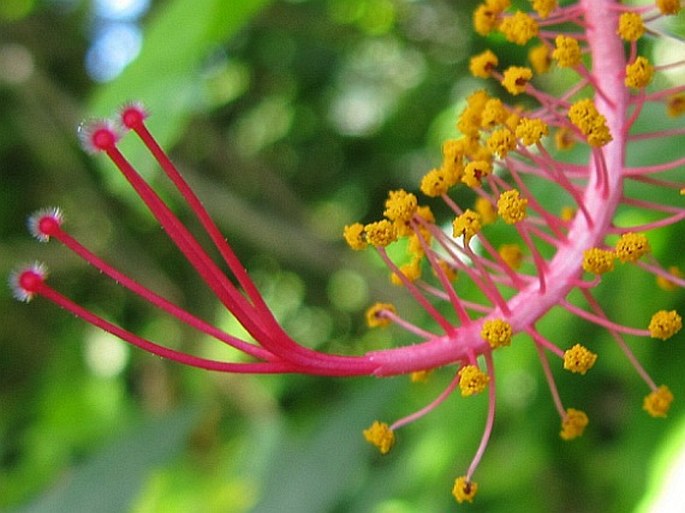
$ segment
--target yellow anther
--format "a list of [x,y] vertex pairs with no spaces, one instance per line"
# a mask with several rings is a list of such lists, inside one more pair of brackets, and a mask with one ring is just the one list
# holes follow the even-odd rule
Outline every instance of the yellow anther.
[[453,222],[453,237],[458,237],[463,236],[465,243],[468,243],[472,237],[476,235],[481,229],[482,226],[480,214],[470,209],[466,209],[463,213],[455,218]]
[[445,158],[441,167],[446,183],[451,187],[459,183],[463,174],[463,163],[454,161],[449,161]]
[[[411,282],[413,282],[418,279],[421,275],[421,271],[420,260],[415,257],[411,262],[400,267],[399,270],[405,278]],[[396,285],[403,285],[403,281],[401,279],[396,273],[391,273],[391,282]]]
[[538,34],[538,24],[531,16],[521,11],[517,11],[514,15],[504,18],[499,26],[499,30],[504,34],[506,39],[511,42],[520,45],[524,45]]
[[366,441],[378,448],[381,454],[385,455],[391,450],[395,443],[395,436],[393,430],[385,423],[377,421],[374,421],[370,427],[362,432]]
[[395,241],[397,238],[397,233],[396,228],[393,223],[385,219],[380,221],[368,224],[364,228],[367,242],[372,245],[378,247],[384,247]]
[[606,118],[598,112],[592,100],[588,99],[578,101],[571,106],[568,112],[568,116],[572,123],[586,136],[588,144],[595,147],[602,147],[613,139],[606,124]]
[[535,11],[542,19],[546,19],[557,7],[557,0],[532,0],[532,6]]
[[[460,142],[462,153],[462,157],[467,157],[474,161],[473,155],[474,152],[477,152],[480,145],[480,133],[479,135],[463,137],[456,140]],[[478,120],[480,123],[480,115],[485,106],[487,99],[486,99],[478,112]]]
[[516,148],[516,138],[513,132],[507,128],[501,128],[493,131],[487,141],[487,146],[489,150],[500,158],[505,158],[510,151]]
[[585,271],[595,274],[600,275],[614,270],[614,262],[617,254],[610,250],[605,250],[598,248],[592,248],[584,251],[582,266]]
[[623,12],[619,19],[619,25],[617,33],[624,41],[637,41],[644,34],[645,30],[643,20],[640,14],[633,12]]
[[669,116],[674,117],[680,116],[685,113],[685,93],[680,93],[669,96],[666,101],[667,112]]
[[406,222],[410,220],[416,211],[418,204],[416,196],[401,189],[389,192],[389,196],[385,203],[385,207],[384,216],[391,221],[395,221]]
[[559,150],[565,150],[569,149],[573,147],[575,143],[575,139],[573,133],[568,127],[562,127],[557,129],[554,136],[555,143],[555,147]]
[[360,223],[354,223],[354,224],[345,226],[343,231],[343,235],[347,243],[352,249],[357,250],[361,250],[367,247],[366,235],[365,233],[364,226]]
[[654,66],[644,57],[640,56],[636,58],[634,62],[626,66],[625,86],[636,89],[641,89],[647,86],[652,80],[654,73]]
[[[673,291],[678,289],[679,285],[665,276],[658,275],[656,278],[656,282],[659,287],[663,290],[668,291]],[[668,273],[675,278],[682,278],[683,274],[680,269],[676,266],[669,266]]]
[[[435,223],[435,217],[431,210],[429,206],[419,206],[416,212],[417,216],[424,220],[428,223]],[[430,240],[428,236],[424,236],[425,240]]]
[[555,39],[556,48],[552,53],[552,57],[556,60],[559,67],[575,67],[581,62],[582,53],[579,42],[574,38],[562,35],[558,35]]
[[490,98],[489,94],[484,89],[479,89],[470,94],[467,98],[467,106],[472,108],[479,112],[481,111],[485,104]]
[[489,382],[490,378],[487,374],[483,372],[475,365],[465,365],[459,372],[459,386],[461,391],[461,395],[465,397],[480,393],[486,388]]
[[511,6],[511,0],[485,0],[485,4],[499,12],[501,12],[507,9]]
[[525,67],[511,66],[504,71],[501,83],[510,94],[515,95],[523,93],[533,76],[532,69]]
[[387,315],[388,313],[396,315],[396,310],[395,306],[389,303],[376,303],[368,308],[365,315],[368,326],[372,328],[388,326],[392,321]]
[[442,150],[443,160],[447,160],[461,164],[466,152],[467,141],[462,138],[458,139],[449,139],[444,142],[442,146]]
[[468,157],[471,161],[487,161],[491,163],[493,159],[492,153],[485,145],[481,145],[479,142],[475,142],[475,143],[469,146]]
[[528,200],[521,197],[518,190],[513,189],[504,192],[500,195],[497,201],[498,213],[507,224],[515,224],[526,218]]
[[481,337],[494,349],[505,346],[509,346],[511,343],[513,332],[511,325],[507,322],[501,319],[492,319],[484,322],[481,331]]
[[521,267],[523,259],[523,252],[518,244],[502,244],[498,249],[498,254],[507,265],[512,269],[517,270]]
[[474,77],[487,78],[491,76],[493,70],[495,70],[498,64],[498,57],[489,49],[471,58],[469,68],[471,73]]
[[666,417],[674,397],[668,386],[662,385],[646,396],[643,401],[643,408],[651,417]]
[[667,15],[674,15],[680,13],[681,7],[680,0],[656,0],[656,5],[662,14]]
[[564,206],[561,210],[560,216],[561,220],[568,222],[572,220],[575,216],[577,211],[578,210],[574,208],[569,206]]
[[497,219],[497,211],[494,205],[486,197],[479,196],[476,200],[474,206],[475,211],[480,214],[481,218],[482,225],[486,225],[494,223]]
[[457,161],[446,156],[444,156],[442,165],[440,169],[444,180],[447,186],[450,187],[459,183],[463,174],[463,165],[461,160]]
[[548,126],[543,120],[536,118],[524,118],[526,117],[520,119],[515,131],[516,137],[522,141],[524,145],[528,146],[531,145],[536,144],[540,141],[542,137],[548,135],[549,131]]
[[563,368],[573,373],[577,373],[584,375],[595,363],[598,355],[590,351],[585,347],[580,344],[575,344],[572,348],[566,350],[563,357],[564,361]]
[[584,430],[590,421],[587,416],[583,411],[570,408],[566,409],[566,414],[562,422],[562,429],[560,433],[560,437],[565,440],[571,440],[582,435]]
[[429,379],[433,371],[431,370],[422,370],[420,371],[415,371],[410,374],[410,381],[413,383],[426,383]]
[[497,125],[505,123],[509,115],[509,113],[500,99],[494,99],[494,98],[487,101],[481,115],[481,127],[487,129],[492,128]]
[[533,47],[529,50],[528,59],[532,67],[536,74],[542,74],[548,71],[552,62],[550,50],[546,45],[542,44]]
[[498,26],[499,22],[499,17],[500,11],[497,10],[485,4],[480,4],[473,13],[473,25],[476,32],[482,36],[486,36]]
[[521,109],[517,109],[511,112],[510,112],[507,118],[503,124],[512,131],[516,131],[515,130],[521,118]]
[[452,494],[458,503],[468,502],[471,503],[476,495],[478,488],[478,483],[471,481],[465,476],[461,476],[456,479],[452,490]]
[[628,232],[621,235],[615,246],[615,252],[617,257],[622,263],[629,262],[635,262],[643,256],[651,251],[649,243],[646,237],[642,234]]
[[415,233],[409,221],[404,221],[396,220],[394,224],[396,236],[397,238],[411,236]]
[[490,174],[492,170],[490,163],[486,161],[474,161],[467,164],[464,169],[464,173],[461,179],[463,183],[472,188],[476,188],[481,186],[481,180]]
[[409,243],[407,247],[407,251],[419,265],[425,254],[425,249],[424,244],[429,245],[433,235],[424,227],[420,227],[419,230],[421,237],[416,233],[415,233],[408,237]]
[[677,333],[682,329],[682,317],[674,310],[669,311],[661,310],[653,315],[648,326],[648,329],[652,338],[657,338],[663,340],[667,340]]
[[486,103],[490,98],[488,94],[482,90],[478,90],[470,95],[467,99],[467,106],[459,117],[456,126],[459,131],[466,136],[477,138],[479,135],[481,120],[481,115]]
[[[409,242],[407,248],[407,252],[412,255],[415,260],[421,260],[425,254],[425,250],[422,244],[421,238],[415,233],[408,237]],[[424,239],[426,244],[429,244],[432,236],[429,231],[422,227],[420,227],[421,235]]]
[[[447,262],[443,260],[438,260],[437,264],[442,272],[444,274],[448,281],[453,282],[457,277],[457,270]],[[434,273],[437,274],[437,270],[434,269]]]
[[427,196],[432,197],[440,196],[447,193],[450,187],[446,174],[443,169],[433,169],[423,176],[420,185],[421,192]]

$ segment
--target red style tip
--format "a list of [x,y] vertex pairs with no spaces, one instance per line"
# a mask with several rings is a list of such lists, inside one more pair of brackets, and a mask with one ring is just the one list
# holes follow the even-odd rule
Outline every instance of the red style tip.
[[85,122],[80,125],[78,131],[82,146],[88,153],[95,153],[112,149],[116,144],[120,137],[115,123],[110,120],[96,120],[98,121]]
[[19,301],[28,302],[38,293],[47,276],[47,269],[45,265],[37,262],[21,270],[14,273],[10,276],[10,286],[13,292],[13,296]]
[[38,211],[28,218],[28,228],[30,232],[35,238],[41,242],[48,242],[50,238],[58,233],[61,227],[63,220],[62,210],[57,207],[51,207]]
[[123,106],[120,113],[120,119],[122,126],[128,129],[134,129],[140,126],[149,114],[141,102],[132,102]]

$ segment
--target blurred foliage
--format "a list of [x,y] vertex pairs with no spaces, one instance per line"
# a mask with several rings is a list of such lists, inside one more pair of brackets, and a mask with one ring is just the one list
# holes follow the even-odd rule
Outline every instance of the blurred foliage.
[[[0,269],[5,277],[16,264],[37,258],[47,261],[60,290],[145,336],[219,358],[224,353],[187,329],[168,322],[55,245],[38,246],[24,233],[25,217],[35,209],[58,202],[64,208],[72,232],[100,254],[176,302],[227,329],[236,328],[191,272],[111,168],[81,152],[74,130],[81,119],[109,114],[125,101],[141,98],[154,113],[149,122],[229,237],[282,322],[295,337],[326,350],[351,353],[405,342],[399,332],[367,333],[360,319],[369,301],[396,296],[373,254],[351,254],[338,239],[344,223],[378,217],[388,187],[415,189],[420,175],[438,162],[440,141],[453,134],[453,122],[467,92],[484,85],[467,77],[467,57],[487,45],[469,29],[473,2],[389,0],[175,0],[154,2],[143,20],[144,42],[140,56],[115,81],[99,84],[89,78],[83,63],[96,25],[90,1],[4,0],[0,5]],[[438,372],[428,384],[411,386],[404,378],[336,380],[297,376],[227,376],[186,369],[123,347],[42,301],[18,305],[6,290],[0,293],[2,324],[0,341],[0,509],[21,512],[238,512],[425,513],[458,510],[449,493],[453,478],[467,465],[480,438],[485,410],[484,398],[451,399],[423,421],[402,429],[396,452],[382,459],[361,439],[361,430],[375,418],[394,419],[418,409],[434,398],[451,378],[449,371]],[[482,489],[470,512],[630,512],[645,492],[653,453],[684,410],[679,400],[666,423],[647,418],[640,409],[646,389],[605,332],[555,311],[540,324],[561,346],[581,340],[601,355],[596,368],[583,378],[558,373],[559,388],[570,405],[585,408],[593,421],[584,438],[569,445],[558,440],[559,423],[533,349],[524,337],[497,360],[499,404],[494,436],[477,475]],[[613,319],[642,325],[655,309],[682,306],[683,294],[656,290],[651,276],[623,268],[606,280],[598,295]],[[668,383],[680,399],[685,386],[682,344],[638,341],[631,345],[658,382]],[[666,265],[682,263],[684,230],[678,227],[656,231],[651,241]],[[125,140],[126,153],[148,174],[154,171],[138,146]],[[520,62],[522,55],[493,38],[501,63]],[[638,148],[631,159],[675,151],[662,145]]]

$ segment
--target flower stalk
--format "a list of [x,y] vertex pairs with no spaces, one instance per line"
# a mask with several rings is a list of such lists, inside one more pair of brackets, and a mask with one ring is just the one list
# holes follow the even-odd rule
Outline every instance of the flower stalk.
[[[298,373],[333,376],[395,376],[452,366],[455,378],[431,404],[391,424],[375,422],[363,435],[385,454],[395,445],[394,431],[434,410],[459,388],[464,397],[487,391],[488,409],[483,437],[466,474],[456,479],[453,492],[456,501],[473,501],[478,486],[472,479],[487,446],[495,422],[496,387],[493,354],[523,334],[535,345],[561,425],[560,437],[567,441],[580,436],[590,421],[583,411],[565,407],[555,383],[550,355],[561,369],[584,375],[599,356],[579,343],[565,350],[537,330],[536,323],[555,307],[606,329],[650,390],[642,406],[651,416],[664,417],[674,397],[664,385],[658,386],[636,359],[624,337],[672,338],[683,326],[678,312],[661,310],[653,315],[648,327],[625,326],[609,319],[591,293],[617,265],[630,265],[653,274],[665,291],[685,284],[679,268],[663,269],[651,254],[648,232],[680,223],[685,217],[682,201],[685,185],[677,172],[685,163],[685,157],[636,167],[626,164],[630,142],[683,136],[684,128],[637,132],[636,124],[648,104],[660,104],[673,118],[685,114],[685,86],[654,88],[654,77],[668,70],[683,70],[685,61],[653,64],[638,52],[637,40],[657,32],[651,26],[656,19],[679,12],[679,1],[659,0],[651,7],[630,8],[615,0],[583,0],[562,8],[553,0],[533,0],[530,12],[512,11],[509,0],[487,0],[474,11],[474,28],[483,36],[499,32],[511,43],[530,47],[528,64],[500,69],[497,56],[489,49],[471,60],[471,74],[496,83],[511,96],[530,99],[531,107],[510,106],[483,90],[472,93],[457,120],[458,137],[444,142],[442,166],[425,173],[419,189],[431,201],[442,202],[453,215],[449,232],[414,194],[401,190],[390,191],[381,221],[345,226],[344,237],[354,251],[372,247],[388,268],[393,282],[404,289],[432,321],[430,328],[416,325],[401,316],[393,304],[377,303],[366,314],[370,327],[396,326],[417,338],[416,344],[349,356],[326,354],[297,343],[282,329],[245,269],[201,202],[147,128],[145,108],[137,104],[124,105],[117,120],[88,123],[81,131],[82,143],[88,152],[104,154],[126,179],[203,282],[255,341],[235,338],[181,308],[112,267],[65,231],[60,209],[40,210],[28,223],[38,241],[57,240],[96,269],[168,315],[250,356],[250,362],[221,362],[176,351],[139,336],[83,308],[48,285],[46,268],[40,263],[18,270],[11,279],[16,298],[27,301],[39,295],[92,324],[149,352],[186,365],[214,371],[244,373]],[[199,222],[230,274],[224,273],[190,231],[119,150],[118,141],[128,131],[141,140]],[[562,95],[552,96],[539,86],[537,76],[565,67],[576,72],[579,80]],[[617,225],[616,212],[621,206],[654,213],[657,219],[634,226]],[[627,183],[660,190],[664,200],[658,203],[628,195]],[[493,223],[501,223],[519,242],[498,247],[488,232]],[[397,263],[385,249],[399,239],[407,240],[409,263]],[[570,203],[563,210],[535,194],[542,185]],[[482,294],[477,298],[461,297],[454,280],[472,281]],[[457,187],[471,189],[474,205],[459,205],[449,193]],[[582,164],[570,160],[564,152],[573,146],[584,147],[587,160]],[[568,297],[576,289],[585,302],[581,306]]]

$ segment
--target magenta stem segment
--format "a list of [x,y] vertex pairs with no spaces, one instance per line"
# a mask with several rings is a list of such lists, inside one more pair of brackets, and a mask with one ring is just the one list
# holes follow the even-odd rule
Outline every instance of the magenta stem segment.
[[496,405],[496,392],[494,366],[492,356],[492,352],[488,351],[483,354],[486,362],[487,373],[490,378],[488,386],[488,409],[485,428],[478,448],[474,457],[466,473],[467,480],[470,480],[482,458],[490,438],[494,424]]
[[406,289],[411,293],[414,298],[431,316],[442,328],[447,334],[455,330],[450,322],[429,302],[417,288],[404,274],[394,262],[390,258],[384,248],[378,247],[378,253],[381,258],[388,267],[400,280]]
[[394,323],[407,331],[412,333],[416,335],[421,338],[429,339],[435,336],[434,334],[423,329],[407,321],[401,317],[392,312],[388,311],[383,313],[385,317],[390,320]]
[[459,298],[441,266],[438,263],[435,253],[431,250],[430,245],[425,239],[420,230],[416,228],[416,224],[412,223],[414,230],[423,250],[439,280],[452,305],[461,325],[470,322],[470,318],[464,307],[460,298]]
[[62,229],[60,227],[50,235],[116,282],[135,293],[158,308],[166,312],[192,327],[258,359],[267,360],[274,360],[274,355],[261,348],[231,336],[202,320],[194,316],[120,272],[95,255]]
[[[555,346],[549,347],[553,345],[543,337],[533,328],[528,330],[529,335],[533,338],[535,347],[542,367],[556,409],[562,419],[565,417],[566,413],[559,394],[548,359],[543,349],[546,348],[551,350],[558,355],[558,351],[561,351]],[[563,357],[563,353],[559,356]]]
[[159,345],[136,335],[96,315],[67,298],[42,282],[35,292],[96,327],[113,335],[152,354],[175,361],[182,364],[213,371],[237,373],[283,373],[302,372],[303,369],[293,366],[285,362],[271,362],[235,363],[211,360],[194,356]]
[[[105,151],[107,155],[139,195],[179,249],[217,295],[228,309],[235,313],[241,322],[249,323],[252,318],[250,314],[250,306],[209,258],[194,238],[181,223],[157,194],[142,178],[116,147],[112,146]],[[247,328],[255,336],[251,329],[259,333],[258,328]]]
[[637,265],[641,268],[659,277],[663,278],[669,282],[677,286],[681,287],[685,287],[685,279],[679,276],[675,275],[668,271],[655,264],[644,262],[638,262]]
[[[252,336],[267,350],[282,360],[304,368],[316,368],[323,369],[330,368],[333,373],[345,372],[345,368],[353,362],[359,364],[361,360],[322,354],[308,349],[294,342],[273,319],[270,314],[266,316],[247,301],[230,282],[187,230],[173,214],[169,208],[146,182],[141,177],[115,146],[111,145],[104,150],[111,160],[122,173],[146,204],[150,210],[188,260],[198,272],[205,282]],[[355,369],[349,369],[350,373],[354,373]]]
[[448,398],[459,384],[460,378],[459,372],[457,372],[448,385],[433,401],[423,408],[412,414],[397,420],[390,427],[393,431],[403,426],[413,422],[424,416],[432,411]]
[[[656,389],[656,385],[642,365],[639,362],[624,340],[620,335],[618,330],[608,328],[609,332],[636,371],[652,390]],[[606,316],[598,303],[587,290],[583,290],[582,293],[592,308],[599,317],[606,319]],[[648,332],[642,336],[650,335],[648,330]]]
[[[560,306],[579,317],[605,328],[609,330],[642,337],[650,335],[649,331],[645,329],[627,327],[611,321],[605,317],[588,312],[572,304],[566,300],[560,301]],[[588,291],[583,289],[584,293]]]
[[174,184],[187,202],[193,212],[200,221],[203,227],[244,290],[263,315],[271,316],[271,313],[259,292],[243,266],[205,208],[202,203],[149,131],[142,120],[138,123],[134,124],[132,128],[153,155],[165,173]]

